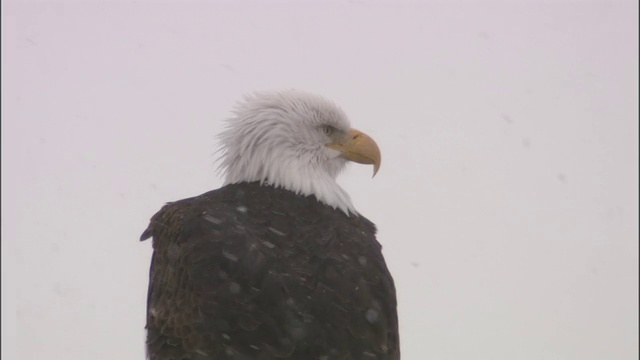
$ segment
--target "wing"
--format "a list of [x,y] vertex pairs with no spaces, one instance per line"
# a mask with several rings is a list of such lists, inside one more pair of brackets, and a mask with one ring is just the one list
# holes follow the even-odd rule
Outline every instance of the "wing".
[[373,225],[362,219],[332,221],[333,213],[302,207],[294,217],[272,203],[258,202],[247,205],[251,210],[217,201],[188,199],[167,205],[153,218],[143,237],[153,236],[154,246],[148,297],[147,332],[147,349],[150,360],[185,359],[399,359],[395,289],[374,235]]
[[188,359],[211,359],[228,358],[225,343],[229,336],[227,332],[236,324],[230,324],[228,311],[234,308],[228,301],[237,290],[230,275],[229,262],[238,261],[225,244],[243,240],[236,238],[241,234],[234,230],[238,224],[225,206],[212,204],[208,208],[209,212],[195,200],[189,199],[167,205],[152,218],[150,226],[142,235],[143,240],[152,236],[154,251],[151,266],[147,305],[147,352],[150,360]]

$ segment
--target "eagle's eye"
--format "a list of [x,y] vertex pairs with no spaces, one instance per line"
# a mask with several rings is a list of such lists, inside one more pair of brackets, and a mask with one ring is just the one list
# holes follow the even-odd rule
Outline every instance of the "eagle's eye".
[[325,125],[321,127],[323,134],[327,136],[332,136],[336,131],[337,130],[333,127],[328,125]]

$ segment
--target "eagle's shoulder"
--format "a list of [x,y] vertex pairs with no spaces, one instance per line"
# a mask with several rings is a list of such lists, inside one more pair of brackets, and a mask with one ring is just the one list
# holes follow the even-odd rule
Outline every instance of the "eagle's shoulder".
[[397,350],[397,339],[392,334],[398,329],[395,314],[395,290],[375,236],[375,225],[362,216],[350,216],[321,203],[311,196],[301,196],[285,190],[251,183],[230,185],[195,197],[166,204],[152,219],[142,238],[153,237],[154,253],[151,267],[147,317],[148,347],[153,354],[187,353],[195,359],[206,354],[215,358],[271,358],[276,357],[313,358],[351,356],[357,358],[370,354],[374,358],[393,358]]

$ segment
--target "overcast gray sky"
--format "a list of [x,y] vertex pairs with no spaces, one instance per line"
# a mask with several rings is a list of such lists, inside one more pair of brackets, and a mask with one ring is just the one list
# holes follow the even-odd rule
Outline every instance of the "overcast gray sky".
[[372,180],[370,167],[352,166],[338,181],[350,192],[359,211],[377,224],[384,253],[397,284],[403,359],[481,359],[494,360],[637,359],[638,345],[638,1],[439,1],[396,4],[389,1],[247,2],[15,1],[2,1],[2,356],[9,359],[143,359],[146,290],[152,243],[137,241],[151,216],[166,202],[196,195],[221,186],[214,164],[215,137],[237,98],[253,90],[296,88],[321,94],[343,106],[355,127],[370,134],[381,147],[383,162],[379,174]]

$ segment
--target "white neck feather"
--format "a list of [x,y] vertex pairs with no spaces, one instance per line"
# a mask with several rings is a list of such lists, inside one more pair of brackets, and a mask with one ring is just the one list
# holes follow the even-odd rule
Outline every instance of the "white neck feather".
[[327,119],[316,119],[319,115],[318,107],[323,111],[322,116],[327,117],[337,126],[348,129],[349,125],[345,115],[334,105],[323,99],[309,94],[295,92],[293,99],[290,93],[274,93],[258,94],[253,97],[248,97],[236,109],[235,116],[228,120],[226,129],[220,135],[220,168],[225,176],[225,184],[257,181],[261,183],[275,186],[306,196],[313,195],[322,203],[341,210],[346,214],[357,214],[349,196],[336,182],[336,177],[347,163],[336,151],[328,148],[318,141],[316,124]]

